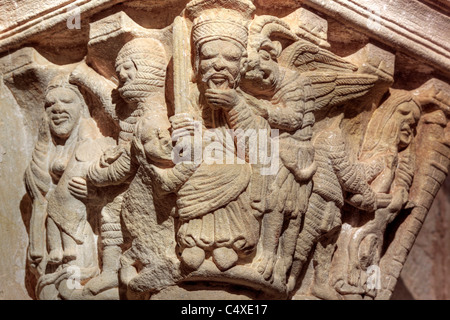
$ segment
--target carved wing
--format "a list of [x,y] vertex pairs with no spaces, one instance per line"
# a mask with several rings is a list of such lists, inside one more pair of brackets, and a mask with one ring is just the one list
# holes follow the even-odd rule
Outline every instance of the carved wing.
[[313,44],[302,40],[299,40],[285,50],[280,57],[280,62],[288,68],[299,72],[310,80],[314,91],[316,103],[313,109],[318,110],[327,106],[334,106],[359,97],[365,95],[373,86],[379,77],[372,75],[357,73],[358,67],[331,52]]
[[318,110],[328,106],[334,106],[365,95],[373,86],[379,77],[365,74],[349,74],[341,73],[341,74],[330,72],[332,73],[315,73],[309,72],[302,75],[310,79],[315,97],[315,102],[313,110]]
[[329,51],[307,41],[299,40],[284,50],[279,59],[281,63],[282,63],[289,68],[296,70],[302,73],[314,71],[317,72],[329,72],[331,71],[349,73],[357,71],[358,67]]

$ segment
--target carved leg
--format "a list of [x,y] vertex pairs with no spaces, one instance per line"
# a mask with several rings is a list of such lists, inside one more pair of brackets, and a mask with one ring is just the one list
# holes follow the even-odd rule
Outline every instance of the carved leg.
[[293,261],[293,257],[296,247],[303,215],[303,214],[298,213],[295,218],[289,219],[288,225],[280,241],[280,261],[276,265],[276,269],[275,271],[276,277],[280,279],[282,283],[286,283],[287,273],[290,269]]
[[84,288],[83,295],[96,295],[102,292],[113,288],[118,287],[119,283],[118,275],[119,265],[119,259],[122,251],[120,247],[116,246],[106,246],[103,250],[103,264],[102,273],[98,276],[89,281]]
[[45,232],[42,231],[45,230],[47,203],[46,201],[39,201],[39,199],[33,200],[33,207],[30,224],[29,256],[30,260],[34,262],[37,266],[44,259],[46,247],[45,249]]
[[313,193],[310,198],[307,213],[306,211],[303,227],[296,241],[296,244],[294,258],[288,282],[288,291],[290,292],[296,288],[297,280],[312,250],[322,233],[321,228],[324,213],[327,209],[327,201],[317,194]]
[[62,245],[61,232],[55,222],[49,216],[47,219],[47,241],[49,250],[48,263],[53,264],[58,264],[62,262],[63,258],[63,249]]
[[63,256],[64,261],[67,262],[73,260],[75,260],[77,255],[76,252],[76,247],[77,245],[75,240],[65,232],[61,232],[63,245],[64,249]]
[[114,201],[106,205],[101,212],[101,231],[102,243],[104,247],[102,254],[103,265],[101,274],[87,283],[84,289],[84,294],[96,295],[99,293],[112,288],[118,287],[118,272],[120,265],[120,258],[122,251],[120,246],[123,242],[123,237],[120,222],[120,215],[123,198],[123,194],[119,194],[114,200]]
[[263,228],[264,226],[262,241],[262,253],[257,261],[259,261],[257,267],[258,272],[263,275],[264,279],[268,280],[272,278],[277,248],[283,224],[284,214],[278,211],[274,211],[264,216]]
[[341,296],[336,291],[329,283],[330,278],[329,276],[333,255],[336,249],[336,243],[339,233],[339,229],[335,229],[323,237],[322,240],[317,243],[316,249],[313,260],[314,270],[314,279],[311,291],[313,295],[319,298],[327,300],[342,300]]

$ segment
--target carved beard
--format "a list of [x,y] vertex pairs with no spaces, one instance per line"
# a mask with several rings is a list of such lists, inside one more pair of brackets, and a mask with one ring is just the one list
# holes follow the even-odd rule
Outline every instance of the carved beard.
[[160,88],[148,82],[150,81],[146,79],[139,78],[139,74],[138,72],[136,79],[125,83],[117,89],[120,95],[127,103],[136,102],[143,102],[149,96],[151,92],[155,92],[155,88]]
[[201,82],[205,88],[212,89],[236,89],[239,85],[241,77],[240,74],[234,79],[231,73],[225,70],[219,72],[213,69],[205,73],[201,78]]

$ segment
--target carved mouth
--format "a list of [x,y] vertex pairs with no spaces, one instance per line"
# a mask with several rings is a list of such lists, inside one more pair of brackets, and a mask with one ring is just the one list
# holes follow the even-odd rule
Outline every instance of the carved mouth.
[[405,134],[409,135],[412,134],[412,129],[408,126],[403,126],[401,129],[401,134]]
[[52,122],[56,125],[59,125],[69,120],[71,118],[66,114],[64,115],[54,116],[51,118]]
[[264,75],[262,71],[257,70],[253,70],[246,73],[245,77],[250,80],[260,80],[264,79]]
[[225,89],[229,87],[229,78],[225,75],[220,74],[216,74],[212,76],[211,76],[208,81],[207,83],[209,88]]

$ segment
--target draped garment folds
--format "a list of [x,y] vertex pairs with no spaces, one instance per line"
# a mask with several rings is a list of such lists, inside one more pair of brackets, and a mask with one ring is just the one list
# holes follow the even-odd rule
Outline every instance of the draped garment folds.
[[[230,132],[230,127],[227,121],[226,116],[222,110],[213,110],[206,106],[202,110],[203,137],[205,138],[205,130],[215,130],[215,140],[216,146],[224,146],[215,149],[212,153],[212,157],[216,159],[223,159],[223,164],[203,161],[191,178],[179,189],[177,204],[180,224],[177,236],[179,245],[183,248],[197,246],[207,251],[222,247],[232,248],[239,253],[251,252],[256,246],[259,236],[259,222],[251,206],[247,188],[249,184],[252,170],[251,165],[242,160],[238,161],[235,144]],[[230,164],[226,159],[231,156],[234,162]],[[205,150],[205,142],[202,149]]]

